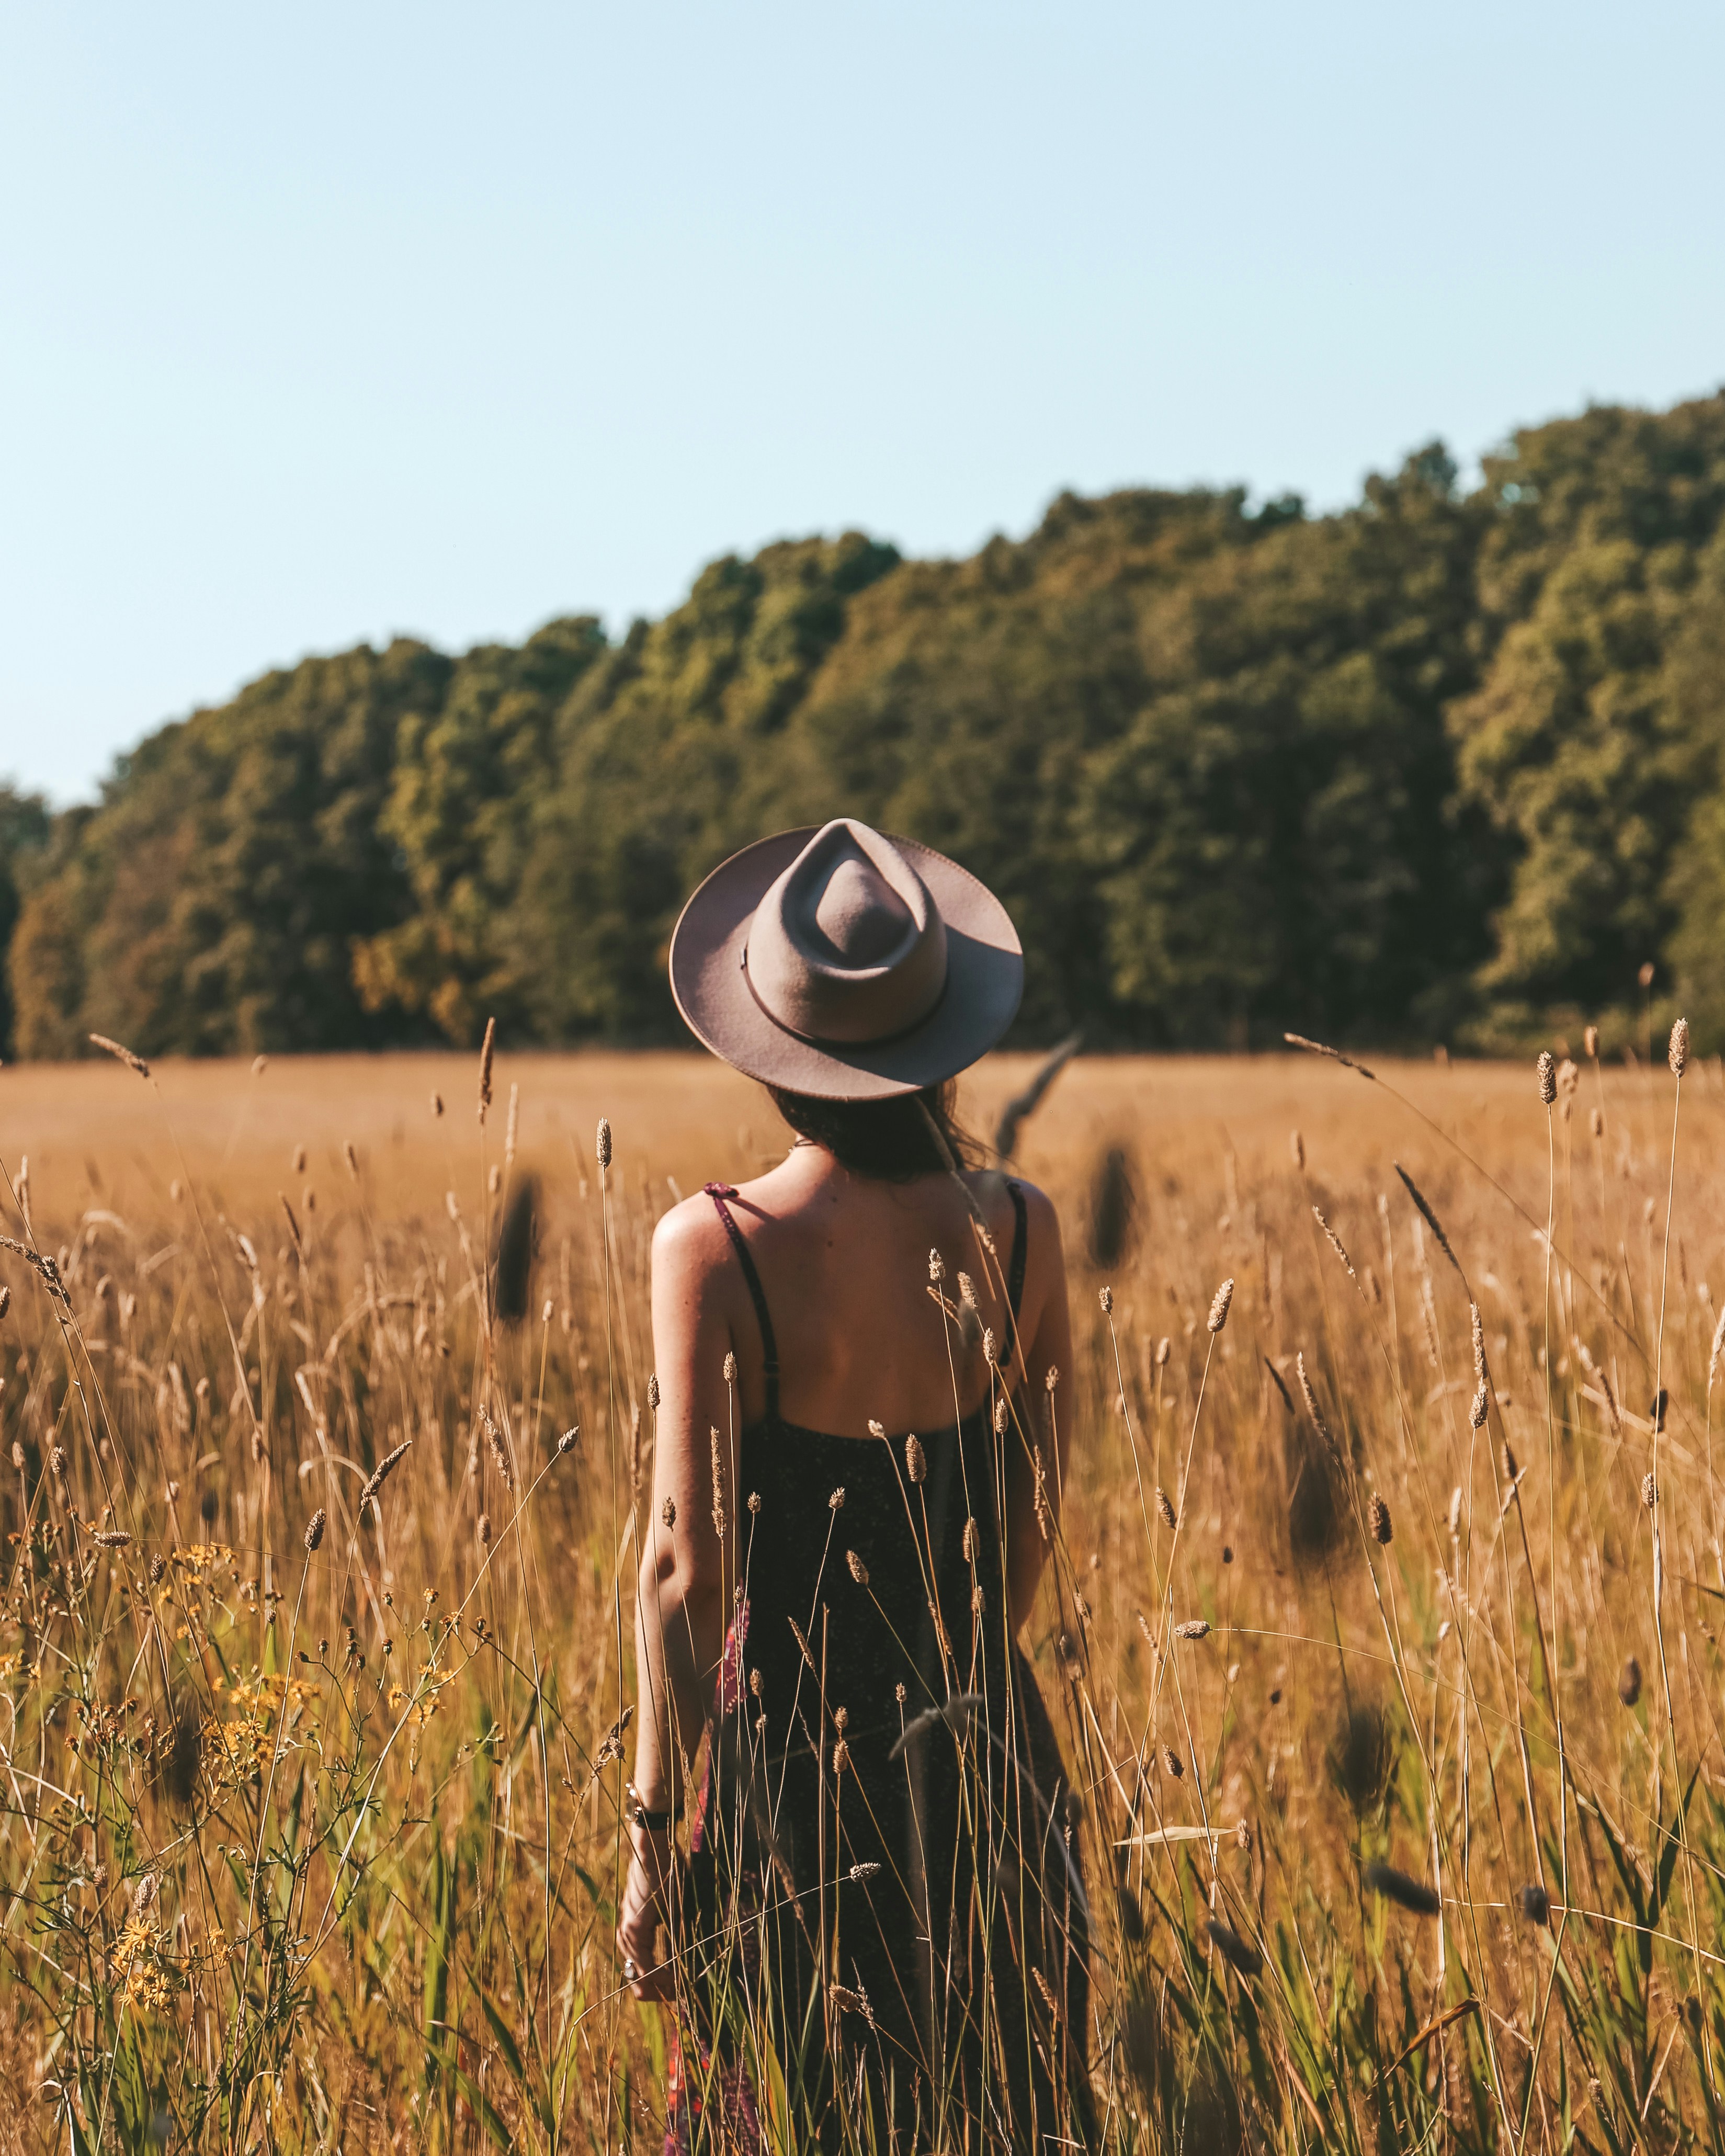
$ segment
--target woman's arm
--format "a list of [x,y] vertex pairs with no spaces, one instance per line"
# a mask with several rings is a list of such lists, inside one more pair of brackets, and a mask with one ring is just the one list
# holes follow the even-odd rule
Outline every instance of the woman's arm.
[[[1058,1525],[1070,1448],[1072,1351],[1066,1278],[1058,1217],[1051,1202],[1034,1186],[1024,1184],[1029,1243],[1023,1312],[1029,1324],[1020,1332],[1024,1352],[1024,1372],[1007,1435],[1006,1481],[1007,1512],[1006,1581],[1010,1624],[1015,1636],[1030,1616],[1051,1541],[1045,1541],[1037,1515],[1035,1453],[1041,1452],[1043,1489],[1050,1539]],[[1047,1382],[1051,1371],[1058,1374],[1051,1393]]]
[[[680,1812],[687,1798],[685,1764],[692,1766],[705,1733],[723,1645],[735,1538],[734,1471],[724,1363],[732,1341],[725,1266],[733,1262],[712,1208],[696,1199],[664,1217],[655,1235],[652,1270],[653,1348],[660,1388],[651,1493],[644,1522],[636,1612],[637,1707],[633,1783],[641,1806],[651,1813]],[[630,1828],[635,1854],[619,1929],[619,1946],[641,1970],[652,1969],[662,1889],[669,1876],[674,1829]],[[668,1981],[649,1979],[634,1986],[639,1997],[668,1996]],[[716,1502],[711,1432],[719,1431]]]

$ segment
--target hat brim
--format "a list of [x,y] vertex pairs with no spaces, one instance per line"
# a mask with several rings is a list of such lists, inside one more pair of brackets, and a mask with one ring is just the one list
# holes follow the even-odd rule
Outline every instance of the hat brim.
[[892,839],[922,878],[946,923],[947,983],[938,1004],[914,1029],[881,1043],[854,1045],[814,1044],[778,1025],[755,999],[742,963],[750,922],[762,897],[821,827],[809,825],[757,841],[715,868],[689,900],[672,934],[670,978],[677,1008],[696,1037],[721,1059],[762,1083],[819,1098],[860,1100],[890,1098],[942,1082],[977,1061],[1007,1031],[1022,998],[1024,963],[1020,942],[1005,908],[983,885],[950,859],[907,839]]

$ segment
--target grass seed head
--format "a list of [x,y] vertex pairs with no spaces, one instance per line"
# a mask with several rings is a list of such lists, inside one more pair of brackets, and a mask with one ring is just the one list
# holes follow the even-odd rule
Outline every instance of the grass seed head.
[[1441,1913],[1441,1901],[1437,1892],[1426,1883],[1383,1862],[1372,1862],[1364,1868],[1364,1881],[1368,1889],[1414,1913],[1435,1917]]
[[1321,1207],[1314,1204],[1311,1210],[1337,1256],[1351,1279],[1358,1280],[1352,1260]]
[[483,1512],[478,1517],[475,1531],[477,1543],[482,1551],[489,1548],[492,1537],[492,1525],[489,1514]]
[[715,1532],[722,1540],[727,1532],[728,1521],[725,1506],[725,1468],[720,1435],[716,1427],[710,1426],[710,1449],[711,1491],[711,1517]]
[[1465,1276],[1445,1232],[1433,1207],[1412,1178],[1399,1162],[1392,1163],[1397,1174],[1426,1224],[1430,1229],[1446,1258],[1460,1276]]
[[1623,1662],[1618,1678],[1618,1695],[1622,1704],[1626,1707],[1634,1707],[1639,1701],[1642,1685],[1642,1671],[1639,1661],[1633,1655]]
[[1368,1528],[1373,1538],[1380,1546],[1388,1546],[1393,1539],[1393,1527],[1389,1508],[1386,1502],[1380,1494],[1373,1491],[1368,1501],[1367,1513]]
[[1550,1106],[1556,1099],[1556,1081],[1554,1060],[1549,1050],[1541,1050],[1537,1060],[1536,1069],[1539,1096],[1543,1104]]
[[854,1550],[847,1549],[845,1555],[847,1566],[855,1582],[860,1586],[868,1587],[870,1576],[867,1566],[859,1553]]
[[1113,1292],[1111,1286],[1104,1286],[1097,1291],[1100,1306],[1104,1315],[1111,1315],[1113,1308]]
[[368,1505],[377,1499],[384,1486],[412,1446],[413,1441],[409,1439],[396,1447],[380,1461],[363,1487],[360,1497],[360,1510],[362,1515]]
[[1656,1480],[1652,1472],[1649,1471],[1644,1476],[1640,1487],[1641,1502],[1645,1508],[1651,1512],[1654,1510],[1656,1503],[1657,1491]]
[[1490,1396],[1488,1386],[1482,1380],[1473,1396],[1469,1412],[1470,1426],[1476,1431],[1484,1427],[1489,1413]]
[[1589,1024],[1584,1029],[1584,1052],[1589,1060],[1597,1060],[1599,1050],[1599,1035],[1597,1025]]
[[1215,1293],[1207,1319],[1208,1330],[1213,1335],[1219,1334],[1225,1327],[1235,1289],[1235,1281],[1230,1277],[1224,1281]]
[[506,1487],[512,1491],[515,1486],[514,1471],[501,1430],[481,1409],[481,1419],[490,1450]]
[[925,1481],[927,1471],[926,1455],[919,1440],[914,1433],[907,1434],[905,1442],[905,1454],[907,1477],[913,1485],[920,1485]]
[[1303,1351],[1299,1351],[1296,1358],[1296,1374],[1307,1409],[1313,1427],[1318,1435],[1327,1445],[1332,1443],[1329,1429],[1322,1414],[1304,1362]]
[[613,1156],[613,1144],[611,1127],[607,1118],[600,1117],[597,1127],[596,1142],[596,1159],[598,1167],[602,1174],[610,1168]]
[[1668,1065],[1674,1076],[1679,1079],[1683,1075],[1688,1061],[1690,1045],[1690,1030],[1687,1019],[1681,1017],[1675,1021],[1671,1032],[1668,1047]]
[[661,1517],[666,1528],[670,1530],[675,1530],[677,1517],[677,1509],[675,1499],[668,1496],[664,1501],[661,1508]]
[[1184,1767],[1178,1753],[1170,1747],[1164,1745],[1161,1749],[1162,1763],[1169,1776],[1177,1780],[1183,1779]]
[[492,1098],[492,1078],[495,1040],[495,1019],[490,1016],[487,1020],[481,1047],[478,1085],[478,1119],[483,1127]]
[[119,1042],[102,1034],[92,1032],[88,1036],[91,1044],[124,1065],[139,1076],[146,1080],[150,1077],[150,1067],[145,1060]]
[[304,1547],[308,1554],[314,1553],[319,1549],[325,1536],[327,1522],[326,1511],[320,1507],[314,1513],[307,1524],[304,1532]]
[[1173,1532],[1178,1522],[1175,1508],[1167,1492],[1160,1485],[1155,1489],[1155,1504],[1157,1512],[1165,1527]]
[[1394,1743],[1390,1723],[1381,1706],[1356,1699],[1341,1712],[1325,1762],[1332,1782],[1357,1815],[1363,1815],[1375,1807],[1389,1784],[1394,1759]]
[[1194,1642],[1208,1637],[1211,1629],[1208,1620],[1195,1619],[1183,1621],[1174,1627],[1174,1635],[1180,1640]]
[[1230,1927],[1212,1914],[1204,1917],[1204,1932],[1210,1943],[1242,1979],[1255,1979],[1262,1969],[1262,1956]]

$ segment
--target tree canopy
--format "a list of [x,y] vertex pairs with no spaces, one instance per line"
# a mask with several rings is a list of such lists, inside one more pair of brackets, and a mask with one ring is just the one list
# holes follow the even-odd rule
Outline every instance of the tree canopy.
[[687,891],[725,855],[767,830],[849,812],[949,851],[999,890],[1020,927],[1029,962],[1019,1038],[1045,1040],[1077,1025],[1099,1046],[1265,1044],[1286,1027],[1343,1041],[1501,1045],[1632,1008],[1645,961],[1709,1046],[1725,1032],[1725,394],[1657,413],[1608,407],[1516,434],[1467,493],[1436,443],[1337,514],[1312,516],[1291,497],[1253,508],[1242,490],[1061,496],[1022,542],[996,538],[967,561],[911,561],[864,535],[788,542],[709,565],[676,610],[613,639],[588,617],[453,658],[409,640],[302,662],[153,735],[118,762],[97,803],[50,818],[38,802],[0,791],[0,937],[9,947],[0,1031],[22,1055],[72,1055],[98,1029],[152,1055],[475,1040],[490,1014],[519,1040],[650,1042],[681,1037],[664,976],[666,940]]

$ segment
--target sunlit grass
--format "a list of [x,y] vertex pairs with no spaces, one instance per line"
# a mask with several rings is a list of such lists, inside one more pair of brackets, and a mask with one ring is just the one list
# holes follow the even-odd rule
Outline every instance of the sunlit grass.
[[[1725,1193],[1717,1071],[1635,1073],[1581,1071],[1548,1111],[1527,1070],[1354,1070],[1280,1058],[1255,1063],[1078,1063],[1026,1128],[1022,1156],[1066,1220],[1079,1354],[1056,1399],[1075,1439],[1061,1530],[1028,1645],[1081,1794],[1096,1936],[1090,2051],[1104,2135],[1118,2148],[1715,2146],[1725,1878],[1717,1629],[1724,1606],[1712,1430]],[[6,1493],[3,2036],[27,2146],[656,2147],[663,2131],[661,2016],[622,1995],[611,1938],[621,1872],[639,1445],[649,1449],[646,1240],[674,1188],[749,1171],[776,1142],[764,1103],[692,1063],[502,1060],[482,1132],[470,1063],[370,1063],[0,1075],[4,1232],[38,1257],[0,1256]],[[489,1255],[530,1173],[538,1194],[521,1318],[503,1322]],[[592,1147],[595,1087],[617,1148],[603,1190]],[[1391,1163],[1400,1161],[1450,1245],[1448,1257]],[[1207,1323],[1223,1281],[1236,1283],[1223,1329]],[[1009,1088],[985,1070],[975,1120]]]

